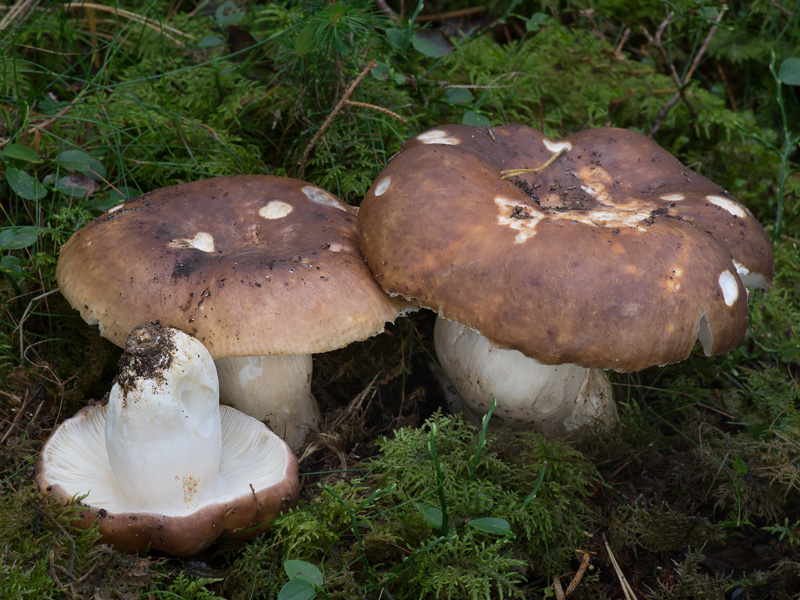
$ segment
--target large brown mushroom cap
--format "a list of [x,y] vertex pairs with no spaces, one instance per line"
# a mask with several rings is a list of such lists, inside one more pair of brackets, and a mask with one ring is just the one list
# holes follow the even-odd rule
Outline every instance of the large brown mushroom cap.
[[36,466],[36,482],[40,492],[53,494],[62,504],[87,494],[74,525],[85,529],[97,522],[101,541],[125,552],[137,552],[150,549],[177,556],[189,556],[202,551],[218,539],[235,536],[248,537],[260,531],[271,521],[296,504],[299,491],[298,461],[285,443],[260,422],[226,406],[221,406],[223,443],[221,475],[223,495],[187,514],[161,514],[120,507],[120,485],[112,471],[105,444],[106,405],[94,405],[84,408],[57,428],[48,440],[40,454]]
[[156,320],[178,327],[198,338],[215,357],[316,353],[331,350],[377,334],[409,306],[403,301],[387,297],[377,286],[358,249],[355,210],[322,189],[300,180],[268,176],[245,175],[203,180],[160,189],[116,206],[73,235],[61,250],[56,276],[62,293],[88,323],[99,323],[103,335],[121,347],[132,328],[143,322]]
[[[515,349],[545,364],[567,363],[627,371],[684,360],[699,336],[707,353],[727,353],[741,341],[747,328],[747,294],[744,284],[768,285],[774,269],[771,245],[762,227],[748,210],[720,187],[690,170],[649,139],[632,131],[604,128],[584,131],[555,142],[524,125],[490,129],[450,124],[421,134],[407,143],[376,180],[362,204],[359,215],[361,249],[381,286],[389,293],[418,301],[420,305],[476,329],[498,347]],[[502,180],[502,170],[538,167],[563,150],[567,151],[541,171]]]

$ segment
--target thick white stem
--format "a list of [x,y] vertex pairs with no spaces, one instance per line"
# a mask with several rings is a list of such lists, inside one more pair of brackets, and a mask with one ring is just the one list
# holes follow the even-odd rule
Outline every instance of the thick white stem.
[[497,398],[497,407],[492,419],[508,427],[538,431],[552,437],[562,437],[570,435],[582,428],[600,422],[611,425],[617,418],[617,412],[608,378],[601,369],[588,369],[571,364],[553,366],[541,364],[515,350],[506,350],[495,347],[481,334],[459,323],[439,318],[436,325],[434,339],[438,359],[449,380],[445,386],[449,407],[455,412],[464,412],[467,419],[477,424],[488,411],[493,398]]
[[319,421],[319,408],[311,392],[312,355],[285,355],[281,356],[256,356],[219,359],[215,361],[220,383],[220,401],[264,422],[295,451],[302,446],[310,430],[316,427]]
[[106,446],[110,463],[124,496],[141,511],[168,514],[182,513],[213,498],[219,486],[222,437],[218,395],[218,383],[213,361],[204,346],[197,340],[177,330],[150,325],[137,328],[128,340],[125,357],[129,358],[110,394],[106,415]]

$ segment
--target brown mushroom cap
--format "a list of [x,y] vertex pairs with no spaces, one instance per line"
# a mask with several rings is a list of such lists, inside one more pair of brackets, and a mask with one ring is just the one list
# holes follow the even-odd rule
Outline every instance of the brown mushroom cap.
[[[774,273],[771,243],[753,214],[720,187],[690,170],[647,137],[624,129],[598,128],[553,141],[527,126],[511,126],[492,129],[448,124],[411,139],[378,177],[363,202],[359,214],[361,248],[380,285],[390,294],[403,296],[477,330],[498,347],[516,349],[544,364],[568,363],[627,371],[684,360],[699,336],[707,353],[727,353],[741,341],[747,328],[747,294],[742,279],[766,286]],[[568,150],[543,170],[503,180],[501,170],[539,167],[561,150]]]
[[407,303],[387,297],[376,284],[358,249],[356,211],[323,189],[299,180],[271,176],[243,175],[197,181],[156,190],[116,206],[74,234],[62,248],[56,274],[61,292],[87,322],[100,324],[102,334],[120,347],[137,324],[154,320],[183,329],[200,340],[215,358],[256,355],[303,354],[332,350],[378,333],[408,307]]
[[220,498],[184,515],[168,515],[129,510],[116,511],[110,507],[119,502],[119,485],[111,468],[105,445],[105,405],[93,405],[82,409],[55,430],[40,453],[36,466],[36,482],[40,492],[53,494],[61,503],[67,503],[77,496],[88,494],[73,525],[86,529],[97,522],[101,536],[100,541],[125,552],[137,552],[150,549],[177,556],[190,556],[205,549],[218,539],[236,536],[244,539],[261,531],[270,521],[296,504],[299,491],[298,461],[286,444],[259,421],[226,406],[221,406],[223,448],[220,475],[224,492]]

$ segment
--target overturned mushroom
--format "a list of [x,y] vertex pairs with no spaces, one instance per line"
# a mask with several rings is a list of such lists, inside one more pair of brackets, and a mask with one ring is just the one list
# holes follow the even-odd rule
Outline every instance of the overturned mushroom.
[[[424,133],[409,141],[378,177],[360,207],[359,222],[361,248],[379,283],[388,293],[410,299],[482,334],[487,340],[479,359],[457,326],[437,325],[437,354],[470,411],[480,417],[496,393],[498,418],[510,424],[528,425],[548,433],[565,434],[595,418],[613,420],[615,408],[602,368],[627,372],[684,360],[699,337],[706,354],[726,353],[740,343],[747,329],[747,286],[768,286],[774,271],[771,244],[754,216],[720,187],[690,170],[648,138],[628,130],[601,128],[580,132],[561,140],[551,140],[531,128],[517,125],[490,129],[449,124]],[[503,354],[516,360],[517,352],[542,365],[553,365],[562,384],[546,383],[544,399],[533,392],[508,401],[484,368],[490,364],[504,379],[535,367],[505,362],[491,355]]]
[[198,338],[214,356],[220,376],[221,399],[259,419],[263,419],[295,449],[301,445],[309,429],[317,425],[318,409],[311,392],[312,353],[326,352],[375,335],[409,307],[409,303],[388,297],[376,284],[358,249],[356,210],[322,189],[300,180],[267,176],[246,175],[202,180],[161,189],[120,204],[75,233],[62,248],[56,275],[62,293],[88,323],[100,325],[101,334],[120,346],[136,324],[155,320],[181,328]]
[[212,358],[200,342],[178,330],[147,323],[135,329],[127,341],[118,376],[107,405],[88,406],[56,429],[43,447],[36,465],[36,481],[40,491],[53,494],[63,503],[82,496],[79,526],[87,528],[97,521],[103,542],[132,553],[148,548],[183,557],[202,551],[220,537],[251,535],[297,502],[299,483],[297,460],[286,444],[260,422],[218,402],[217,378]]

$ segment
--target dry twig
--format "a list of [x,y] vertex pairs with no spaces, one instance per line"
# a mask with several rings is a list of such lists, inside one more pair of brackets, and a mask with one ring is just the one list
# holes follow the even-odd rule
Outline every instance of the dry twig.
[[715,34],[722,19],[727,9],[727,5],[723,4],[720,9],[714,24],[710,29],[703,43],[696,53],[688,70],[683,78],[680,77],[674,65],[670,60],[661,42],[661,37],[666,28],[670,23],[674,15],[672,11],[657,29],[655,36],[651,36],[647,30],[642,28],[649,41],[657,48],[668,67],[678,88],[674,95],[661,109],[648,135],[652,138],[660,128],[668,112],[681,98],[693,114],[694,110],[686,95],[685,90],[706,51],[711,40]]
[[376,66],[377,62],[373,59],[348,87],[340,100],[333,109],[314,136],[305,149],[301,159],[298,164],[298,170],[297,177],[301,179],[308,158],[313,148],[328,128],[335,117],[348,102],[349,98],[366,75],[366,74]]

